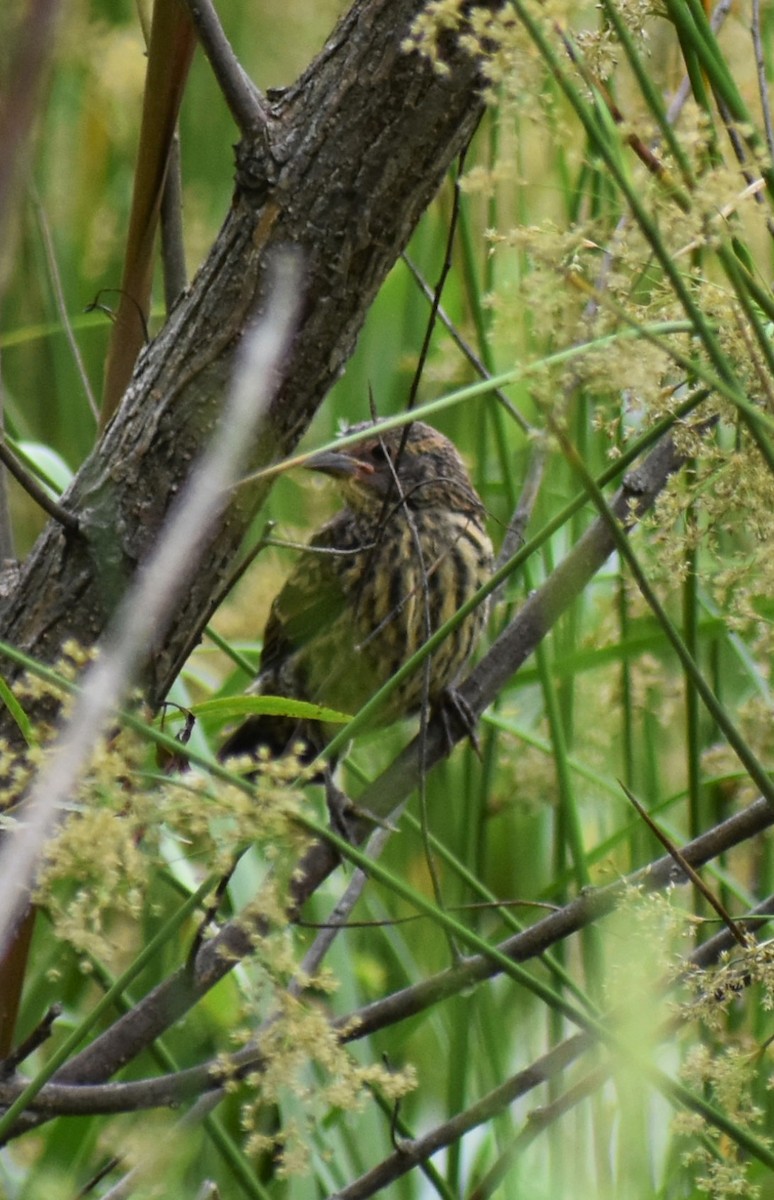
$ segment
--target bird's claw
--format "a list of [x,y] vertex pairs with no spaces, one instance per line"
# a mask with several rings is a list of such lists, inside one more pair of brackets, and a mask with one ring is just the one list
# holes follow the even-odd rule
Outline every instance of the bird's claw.
[[325,785],[326,801],[333,831],[349,843],[354,844],[362,840],[360,826],[364,824],[381,828],[393,833],[399,832],[394,825],[355,803],[349,797],[335,782],[329,770],[325,776]]
[[[447,750],[450,751],[461,737],[467,737],[478,758],[482,761],[482,753],[476,727],[476,715],[460,691],[453,687],[447,687],[442,694],[438,710],[447,744]],[[459,736],[454,736],[455,725]]]

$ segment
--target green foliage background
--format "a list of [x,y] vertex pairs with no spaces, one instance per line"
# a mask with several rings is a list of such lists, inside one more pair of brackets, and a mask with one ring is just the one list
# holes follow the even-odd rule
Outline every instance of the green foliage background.
[[[707,38],[697,0],[655,12],[633,1],[597,6],[571,3],[517,6],[488,35],[494,100],[468,154],[445,311],[491,373],[532,366],[505,389],[524,425],[490,397],[453,405],[436,420],[466,455],[499,545],[535,453],[546,460],[527,535],[538,543],[495,609],[491,638],[595,519],[589,502],[541,542],[541,532],[583,487],[555,432],[558,424],[594,476],[702,381],[719,385],[680,431],[694,457],[633,543],[642,566],[728,716],[764,767],[771,760],[772,489],[771,172],[745,5],[733,6],[716,44]],[[623,780],[678,844],[712,826],[756,795],[626,571],[613,557],[482,722],[480,760],[466,746],[431,774],[424,797],[444,903],[467,928],[491,942],[590,885],[605,884],[662,852],[625,799]],[[432,1164],[389,1185],[394,1196],[610,1197],[774,1195],[769,1139],[770,980],[763,968],[748,988],[698,980],[698,997],[664,1037],[672,1003],[661,984],[715,918],[696,891],[684,886],[658,901],[633,894],[615,917],[556,947],[532,975],[613,1029],[616,1041],[486,1121]],[[66,339],[52,281],[53,259],[92,387],[98,395],[109,319],[84,307],[119,282],[144,71],[142,32],[131,4],[100,2],[67,8],[22,202],[0,341],[7,430],[40,462],[45,445],[73,471],[94,446],[95,423]],[[262,1132],[298,1125],[309,1160],[285,1180],[268,1154],[247,1155],[244,1130],[258,1081],[238,1089],[195,1133],[177,1128],[177,1113],[58,1120],[3,1152],[0,1186],[9,1197],[72,1197],[112,1154],[162,1180],[166,1195],[192,1195],[210,1178],[223,1196],[332,1195],[392,1151],[387,1101],[350,1111],[325,1091],[327,1067],[310,1061],[300,1073],[305,1087],[257,1101]],[[65,1005],[55,1036],[33,1060],[39,1065],[212,867],[236,820],[241,839],[252,837],[249,819],[186,805],[146,775],[155,765],[135,750],[132,780],[143,792],[131,830],[153,828],[154,867],[135,866],[130,833],[115,820],[125,796],[101,767],[92,786],[105,806],[104,842],[69,847],[36,938],[21,1034],[56,1000]],[[559,1006],[502,977],[354,1046],[357,1061],[415,1068],[419,1085],[399,1106],[407,1137],[465,1109],[572,1031]],[[437,923],[416,914],[407,899],[374,881],[326,960],[339,990],[315,995],[324,1011],[345,1014],[450,965],[451,945]],[[380,415],[404,408],[429,310],[406,264],[398,262],[370,314],[352,361],[309,433],[310,446],[329,440],[339,423],[367,417],[369,388]],[[158,1050],[167,1069],[208,1060],[274,1010],[294,958],[313,940],[313,930],[278,931],[276,945],[221,983]],[[192,273],[205,255],[230,204],[234,129],[204,61],[196,60],[181,119],[187,249]],[[342,5],[226,3],[218,11],[248,72],[263,89],[289,84],[321,45]],[[256,655],[266,611],[292,552],[265,552],[218,617],[216,628],[240,653]],[[764,837],[713,865],[706,879],[735,915],[772,891],[771,848]],[[288,475],[274,489],[267,512],[283,540],[304,539],[336,498],[308,479]],[[247,680],[211,641],[195,652],[175,692],[180,702],[230,694]],[[386,869],[430,899],[433,895],[416,801],[382,858]],[[408,255],[431,285],[440,271],[453,202],[450,179],[414,234]],[[421,386],[420,403],[446,394],[478,377],[439,325]],[[401,728],[360,739],[343,777],[353,795],[407,739]],[[746,148],[746,170],[768,184],[755,198],[739,198],[745,185],[712,90],[749,108],[730,123]],[[230,888],[234,910],[249,902],[265,873],[268,849],[247,852]],[[197,927],[192,919],[134,985],[140,995],[181,961]],[[688,65],[691,94],[670,145],[655,96],[677,90]],[[664,1080],[679,1081],[725,1114],[726,1126],[702,1125]],[[19,553],[26,552],[43,520],[17,490],[13,495]],[[707,324],[651,338],[630,332],[687,320],[680,284]],[[343,886],[340,872],[310,907],[309,918],[323,921]],[[772,5],[755,6],[767,63],[771,63]],[[637,159],[628,136],[654,148],[666,177]],[[150,1054],[127,1073],[141,1077],[159,1069]],[[550,356],[583,344],[583,352],[558,366]],[[604,83],[622,112],[616,125],[600,84]],[[440,3],[432,12],[453,21],[456,5]],[[65,922],[83,911],[89,935]],[[695,424],[712,416],[717,426],[701,435]],[[303,800],[322,819],[319,795]],[[639,63],[654,93],[635,77]]]

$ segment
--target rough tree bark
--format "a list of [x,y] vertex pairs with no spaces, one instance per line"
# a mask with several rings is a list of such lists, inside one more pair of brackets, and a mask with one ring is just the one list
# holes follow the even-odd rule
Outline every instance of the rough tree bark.
[[[415,53],[406,54],[400,46],[423,0],[358,0],[339,23],[320,54],[291,88],[269,95],[265,122],[239,144],[233,204],[210,254],[157,338],[143,352],[121,407],[62,501],[81,523],[77,534],[51,523],[38,540],[0,614],[0,637],[44,661],[54,661],[68,636],[87,646],[98,639],[126,584],[155,539],[171,501],[210,436],[241,335],[260,305],[262,271],[276,246],[300,246],[306,262],[303,315],[281,389],[258,438],[252,460],[254,469],[288,455],[348,359],[372,300],[451,163],[470,138],[482,113],[477,65],[450,42],[446,56],[449,74],[440,75]],[[156,647],[144,675],[150,704],[160,703],[209,617],[247,527],[269,487],[261,481],[238,491],[164,642]],[[7,712],[2,712],[0,733],[13,738],[16,731]]]
[[[213,250],[161,333],[142,355],[122,406],[63,501],[81,522],[77,535],[52,524],[40,539],[0,617],[0,636],[50,662],[68,635],[88,644],[97,639],[128,580],[154,541],[171,502],[210,435],[242,333],[258,308],[265,265],[275,247],[300,246],[306,262],[304,309],[283,385],[255,446],[253,467],[279,459],[291,450],[348,358],[372,299],[454,157],[468,141],[482,112],[477,65],[448,44],[445,59],[450,72],[441,77],[415,55],[402,53],[401,43],[424,0],[356,0],[316,60],[291,89],[270,95],[265,119],[239,146],[234,202]],[[252,946],[248,932],[234,921],[56,1074],[54,1084],[107,1080],[193,1005]],[[542,590],[533,597],[465,684],[465,697],[474,714],[480,711],[615,546],[606,523],[600,520]],[[153,705],[162,699],[209,616],[240,542],[269,485],[260,481],[238,492],[167,637],[146,668],[147,695]],[[415,741],[360,800],[379,816],[404,797],[420,773],[447,749],[440,726],[431,727],[420,754]],[[683,457],[667,439],[626,482],[612,508],[624,526],[632,523],[648,508]],[[330,847],[315,843],[294,880],[294,900],[300,904],[338,860]],[[594,900],[583,895],[571,910],[545,919],[543,936],[564,937],[598,914]],[[542,936],[538,925],[503,949],[520,960],[551,943],[525,948],[525,940]],[[748,829],[756,830],[771,822],[768,809],[757,809]],[[482,958],[471,979],[495,973]]]

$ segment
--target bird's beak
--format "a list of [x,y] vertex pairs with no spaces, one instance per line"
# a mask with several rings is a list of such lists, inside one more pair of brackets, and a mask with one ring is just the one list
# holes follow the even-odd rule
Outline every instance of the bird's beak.
[[337,478],[345,478],[372,473],[372,469],[369,464],[361,461],[349,453],[342,451],[324,451],[309,458],[304,465],[308,469],[318,471]]

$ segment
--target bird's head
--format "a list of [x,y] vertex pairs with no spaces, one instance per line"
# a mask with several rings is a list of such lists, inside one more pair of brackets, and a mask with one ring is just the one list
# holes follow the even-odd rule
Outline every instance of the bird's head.
[[336,478],[344,497],[352,508],[361,511],[381,512],[388,497],[398,506],[403,502],[412,510],[440,507],[480,514],[481,504],[470,482],[464,463],[452,442],[434,428],[417,420],[409,426],[405,442],[403,427],[378,433],[370,423],[351,429],[349,433],[364,431],[363,441],[341,450],[324,451],[308,460],[306,466]]

